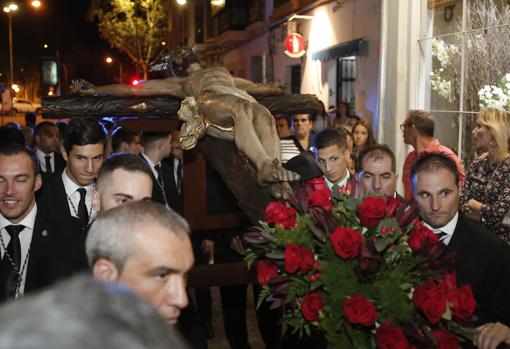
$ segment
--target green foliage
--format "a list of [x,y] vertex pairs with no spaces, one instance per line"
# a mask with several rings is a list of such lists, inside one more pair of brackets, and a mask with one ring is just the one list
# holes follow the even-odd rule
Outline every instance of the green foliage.
[[145,79],[149,67],[155,60],[166,48],[161,43],[167,39],[167,27],[168,27],[166,6],[167,2],[163,0],[93,0],[90,8],[87,14],[87,19],[91,21],[97,21],[99,31],[102,38],[109,42],[111,46],[126,54],[137,67],[143,69]]

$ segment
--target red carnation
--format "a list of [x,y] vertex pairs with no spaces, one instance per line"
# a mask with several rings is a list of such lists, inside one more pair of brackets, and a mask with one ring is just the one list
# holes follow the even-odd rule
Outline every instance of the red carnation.
[[357,295],[350,298],[344,302],[343,313],[346,318],[350,323],[355,324],[360,324],[366,326],[372,326],[375,322],[377,318],[377,313],[375,309],[374,303],[368,300],[364,297],[360,295]]
[[376,332],[376,341],[378,349],[407,349],[411,348],[411,346],[404,334],[402,327],[393,328],[392,320],[390,320],[379,327]]
[[281,226],[286,229],[292,229],[297,226],[296,219],[296,210],[293,208],[287,207],[284,203],[280,202],[269,202],[266,208],[265,213],[265,220],[270,224],[274,223]]
[[458,349],[459,347],[459,342],[456,336],[452,333],[446,330],[442,329],[432,329],[432,334],[436,340],[437,342],[437,349]]
[[323,309],[324,305],[324,297],[321,293],[317,292],[310,292],[306,293],[301,302],[301,311],[305,319],[310,322],[315,322],[319,320],[319,312]]
[[262,260],[257,263],[257,277],[258,281],[261,286],[265,286],[271,279],[278,275],[278,266],[272,263]]
[[284,255],[284,263],[285,271],[289,273],[294,273],[298,270],[300,270],[302,274],[308,272],[314,265],[314,256],[312,251],[306,247],[298,244],[287,244],[286,249]]
[[476,302],[470,285],[464,285],[455,289],[448,293],[448,296],[447,296],[450,308],[453,314],[458,320],[463,321],[467,321],[471,319],[474,313],[476,306]]
[[362,235],[357,231],[350,228],[338,227],[334,231],[330,236],[331,242],[338,256],[339,256],[343,259],[354,259],[359,255],[360,248],[363,244],[364,240]]
[[444,314],[446,310],[446,303],[447,299],[446,286],[444,283],[438,284],[434,280],[430,279],[423,284],[415,288],[413,295],[412,300],[415,307],[423,312],[431,324],[434,324],[438,322]]
[[411,231],[409,235],[408,244],[411,249],[414,253],[420,253],[423,249],[427,240],[428,242],[428,246],[438,243],[439,240],[436,234],[431,230],[423,225],[419,224]]
[[333,204],[331,200],[331,196],[332,194],[330,190],[326,188],[324,189],[315,190],[308,198],[309,202],[309,207],[319,207],[325,210],[326,211],[331,211]]
[[366,197],[361,203],[357,205],[358,212],[360,219],[361,224],[367,227],[371,228],[376,227],[380,220],[385,217],[386,213],[386,206],[384,198],[372,197]]
[[322,177],[317,177],[309,180],[306,182],[310,185],[311,185],[314,191],[324,189],[328,189],[326,183],[324,179],[324,177],[320,176]]

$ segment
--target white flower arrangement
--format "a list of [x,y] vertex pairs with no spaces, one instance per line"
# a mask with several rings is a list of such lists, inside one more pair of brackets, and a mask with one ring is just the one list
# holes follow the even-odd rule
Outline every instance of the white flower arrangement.
[[494,108],[501,109],[506,111],[510,111],[510,73],[507,73],[500,81],[497,86],[493,85],[485,85],[478,93],[480,104],[479,104],[481,109],[486,108]]
[[455,99],[452,89],[452,82],[444,79],[443,78],[445,68],[451,65],[453,56],[459,53],[458,47],[452,44],[446,44],[443,40],[436,38],[432,38],[432,54],[439,62],[441,67],[433,70],[430,74],[432,89],[438,93],[441,96],[446,99],[451,103],[453,103]]

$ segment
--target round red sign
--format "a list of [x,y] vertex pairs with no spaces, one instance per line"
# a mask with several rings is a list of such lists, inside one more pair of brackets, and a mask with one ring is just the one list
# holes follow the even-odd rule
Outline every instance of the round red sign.
[[299,34],[297,33],[292,33],[287,36],[284,43],[285,51],[284,51],[286,55],[292,58],[297,58],[302,57],[305,53],[305,41],[303,37]]

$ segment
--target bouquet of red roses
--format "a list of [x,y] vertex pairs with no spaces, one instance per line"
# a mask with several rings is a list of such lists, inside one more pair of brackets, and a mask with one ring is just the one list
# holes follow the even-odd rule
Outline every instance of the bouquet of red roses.
[[469,284],[457,287],[454,273],[449,272],[453,265],[453,256],[446,252],[446,247],[435,234],[417,219],[414,207],[404,204],[397,199],[376,197],[352,198],[349,194],[350,189],[334,187],[332,193],[321,179],[314,179],[295,189],[294,194],[288,202],[269,202],[265,212],[265,220],[258,229],[245,234],[244,239],[249,246],[246,261],[256,264],[257,276],[262,289],[259,301],[271,302],[271,308],[284,307],[283,323],[300,336],[311,333],[312,329],[323,333],[332,348],[372,348],[375,344],[380,348],[457,348],[465,325],[474,315],[475,301]]

